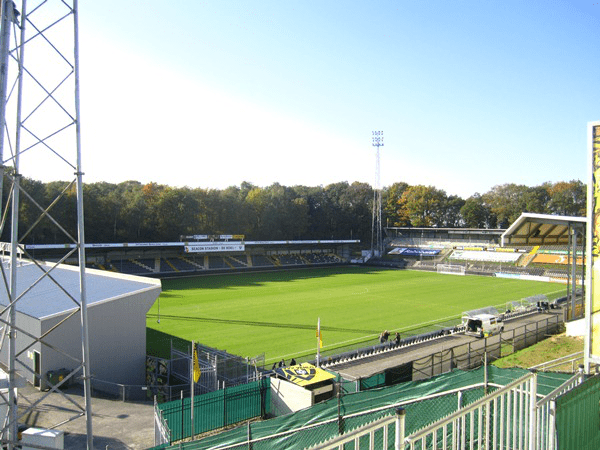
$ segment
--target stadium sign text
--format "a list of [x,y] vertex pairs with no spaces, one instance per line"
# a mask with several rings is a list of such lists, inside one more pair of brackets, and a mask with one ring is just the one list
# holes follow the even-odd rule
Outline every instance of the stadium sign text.
[[212,242],[209,242],[196,245],[186,245],[184,249],[186,253],[195,253],[216,252],[220,252],[245,251],[245,245],[240,243],[232,243]]

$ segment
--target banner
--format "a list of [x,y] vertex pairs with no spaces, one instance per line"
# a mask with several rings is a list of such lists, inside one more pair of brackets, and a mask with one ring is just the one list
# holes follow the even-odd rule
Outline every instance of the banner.
[[589,350],[585,356],[587,361],[600,362],[600,122],[593,122],[588,124],[588,137],[591,165],[590,181],[588,188],[588,208],[587,215],[589,220],[587,233],[589,254],[591,260],[588,264],[587,278],[591,283],[591,288],[587,298],[589,305],[586,312],[590,341]]
[[398,255],[413,256],[435,256],[439,254],[441,250],[432,249],[410,248],[396,248],[387,253],[392,255],[396,254]]
[[242,252],[246,249],[244,244],[234,243],[208,242],[207,243],[189,244],[184,247],[184,251],[187,253],[195,253],[218,252],[229,252],[238,251]]
[[[565,255],[537,254],[533,260],[532,263],[553,264],[561,264],[565,265],[568,264],[572,264],[573,260],[573,257],[569,258]],[[576,264],[580,266],[583,264],[583,259],[578,256]]]
[[335,378],[336,376],[329,372],[314,366],[308,363],[301,363],[303,364],[287,367],[278,368],[274,371],[278,375],[299,386],[307,386]]

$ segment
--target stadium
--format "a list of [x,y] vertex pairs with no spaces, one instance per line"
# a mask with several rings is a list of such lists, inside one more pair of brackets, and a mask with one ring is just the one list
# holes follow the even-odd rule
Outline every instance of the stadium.
[[[467,396],[481,397],[486,388],[472,379],[488,357],[488,363],[561,331],[565,321],[583,316],[582,299],[578,292],[582,282],[581,262],[570,255],[583,252],[583,246],[572,249],[563,235],[585,222],[578,218],[563,218],[560,226],[542,223],[548,217],[524,217],[509,235],[506,230],[386,228],[385,257],[375,257],[361,250],[357,240],[291,241],[245,241],[241,235],[195,235],[196,240],[170,243],[87,244],[87,266],[91,271],[162,280],[162,292],[146,314],[146,383],[96,378],[92,384],[94,391],[132,401],[147,398],[149,391],[156,400],[156,443],[164,446],[257,417],[286,420],[330,404],[342,394],[349,409],[357,394],[368,395],[374,389],[399,389],[407,383],[428,380],[434,387],[443,374],[464,372],[466,379],[458,382]],[[486,309],[503,318],[505,329],[482,339],[465,337],[462,322],[465,312],[475,314]],[[289,371],[308,363],[328,375],[312,384],[297,387]],[[47,261],[57,261],[63,246],[30,245],[25,250]],[[190,404],[176,399],[189,399],[194,362],[192,343],[197,352],[196,364],[201,374],[193,386],[197,404],[192,428]],[[186,444],[183,448],[207,448],[232,440],[232,432]],[[387,415],[390,408],[379,410],[375,402],[368,409],[356,410],[356,424]],[[217,423],[207,418],[222,415],[212,402],[215,395],[221,396],[224,408],[239,411]],[[304,426],[295,425],[285,434],[309,443]],[[556,388],[572,376],[550,374],[543,381]],[[441,389],[436,401],[446,402],[446,414],[453,412],[448,399],[457,395]],[[383,331],[401,334],[398,342],[380,340]],[[259,442],[278,447],[282,441],[262,436]],[[524,234],[522,222],[539,221],[539,225]],[[511,239],[520,245],[502,247],[500,242]],[[257,406],[233,406],[242,399]],[[255,425],[251,434],[262,435],[260,424]],[[575,261],[575,282],[571,283],[570,270]],[[512,371],[509,376],[517,380],[524,372]],[[314,443],[327,440],[327,432]],[[475,291],[473,299],[464,296]]]
[[[338,182],[325,186],[256,186],[248,182],[225,189],[175,188],[153,182],[83,183],[80,128],[78,2],[39,15],[46,1],[30,10],[7,0],[1,7],[0,151],[2,181],[0,325],[0,442],[8,448],[104,448],[206,449],[334,449],[594,449],[600,447],[598,419],[600,346],[598,331],[600,303],[593,292],[598,278],[600,197],[600,123],[588,123],[588,141],[593,170],[587,190],[581,181],[548,183],[533,188],[508,183],[465,200],[433,187],[398,182],[382,191],[379,158],[384,132],[372,131],[372,146],[377,148],[375,184]],[[566,332],[583,338],[584,350],[535,365],[501,368],[493,364]],[[44,168],[49,159],[64,169],[66,181],[43,182],[25,177],[20,157]],[[35,57],[24,66],[24,49],[33,47]],[[64,79],[48,69],[65,64]],[[40,40],[54,59],[41,56]],[[230,158],[224,167],[233,169],[238,162]],[[68,28],[54,35],[56,25]]]

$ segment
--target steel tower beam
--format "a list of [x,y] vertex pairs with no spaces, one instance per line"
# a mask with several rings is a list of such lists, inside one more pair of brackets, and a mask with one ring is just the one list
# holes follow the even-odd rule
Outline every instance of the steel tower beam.
[[[18,445],[18,420],[30,413],[51,393],[59,392],[77,408],[77,412],[69,421],[86,416],[87,448],[93,449],[90,370],[84,245],[83,180],[81,153],[81,136],[79,71],[78,0],[51,0],[23,1],[0,0],[0,192],[1,210],[0,236],[7,238],[6,231],[10,230],[9,242],[4,247],[10,251],[10,259],[0,259],[0,290],[4,290],[7,304],[0,304],[0,354],[8,356],[0,362],[8,370],[9,382],[8,396],[0,394],[0,402],[8,403],[8,416],[0,421],[0,442],[11,449]],[[19,320],[19,303],[39,281],[50,278],[73,303],[81,328],[81,354],[72,355],[50,343],[48,337],[60,331],[66,320],[39,336],[32,335]],[[75,249],[66,249],[65,254],[53,268],[77,251],[79,265],[79,292],[71,292],[51,275],[51,271],[26,252],[24,245],[32,231],[41,224],[47,226],[75,245]],[[73,360],[75,366],[63,380],[55,384],[44,378],[29,358],[36,347],[51,349]],[[35,165],[45,168],[47,180],[71,179],[47,205],[41,204],[29,190],[33,184],[24,177]],[[15,390],[24,378],[37,382],[43,378],[51,387],[50,391],[33,403]],[[76,218],[73,223],[60,223],[52,217],[52,209],[58,202],[75,203]],[[84,386],[83,405],[60,389],[63,384],[77,378]],[[24,263],[39,269],[38,279],[29,286],[19,283],[19,269]],[[5,181],[10,185],[10,195],[5,201],[1,190]],[[25,221],[20,219],[24,210],[30,211]]]
[[373,204],[372,223],[372,233],[371,252],[372,256],[383,256],[383,241],[382,218],[382,195],[380,183],[380,147],[384,146],[383,137],[383,131],[372,131],[372,146],[376,147],[376,161],[375,180]]

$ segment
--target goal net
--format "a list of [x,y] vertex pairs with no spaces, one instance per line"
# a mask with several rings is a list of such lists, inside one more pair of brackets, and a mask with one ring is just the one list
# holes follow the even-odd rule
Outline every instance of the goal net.
[[466,266],[455,264],[437,264],[436,268],[438,273],[450,274],[459,275],[465,275],[466,271]]

